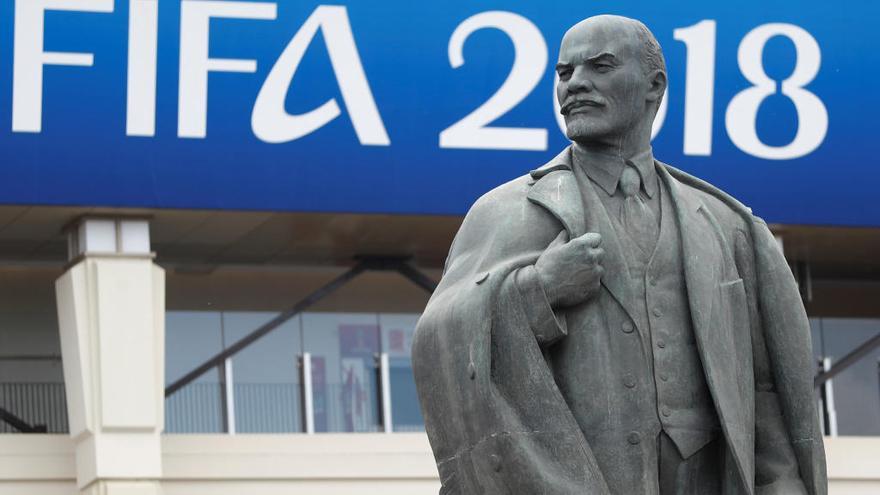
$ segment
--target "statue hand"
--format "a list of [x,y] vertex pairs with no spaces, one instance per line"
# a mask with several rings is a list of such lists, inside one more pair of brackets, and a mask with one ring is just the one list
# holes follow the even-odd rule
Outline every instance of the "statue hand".
[[590,232],[565,243],[560,242],[565,235],[564,231],[540,256],[535,265],[538,277],[553,308],[576,305],[592,297],[598,292],[603,271],[602,262],[604,251],[601,247],[601,234]]

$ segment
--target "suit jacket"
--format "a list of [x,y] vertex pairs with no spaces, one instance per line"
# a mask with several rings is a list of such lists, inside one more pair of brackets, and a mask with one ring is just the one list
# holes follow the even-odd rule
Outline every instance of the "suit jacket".
[[[443,278],[420,319],[413,342],[413,366],[426,425],[442,483],[441,494],[589,494],[640,493],[640,486],[610,488],[593,448],[587,440],[553,378],[547,347],[566,335],[567,311],[551,311],[547,305],[535,304],[536,293],[528,291],[529,271],[542,252],[560,236],[570,239],[582,235],[587,228],[608,229],[610,225],[588,224],[599,204],[585,206],[571,170],[571,157],[568,148],[551,162],[482,196],[472,207],[452,245]],[[765,224],[740,203],[713,187],[671,167],[659,163],[661,175],[671,193],[681,231],[686,283],[697,346],[723,431],[725,444],[724,483],[726,494],[827,493],[824,453],[813,396],[809,325],[793,278],[778,246]],[[631,303],[623,277],[614,274],[625,266],[613,232],[602,231],[606,270],[599,295],[572,310],[601,312],[610,300],[624,308]],[[619,445],[601,444],[601,458],[607,458]]]

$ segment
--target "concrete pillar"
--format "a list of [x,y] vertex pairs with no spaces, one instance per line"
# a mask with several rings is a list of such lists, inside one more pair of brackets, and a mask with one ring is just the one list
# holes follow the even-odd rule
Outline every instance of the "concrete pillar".
[[71,435],[76,443],[77,486],[83,495],[157,495],[161,493],[159,482],[162,472],[160,435],[164,424],[164,271],[154,263],[150,247],[148,221],[141,219],[111,218],[84,218],[70,227],[69,234],[70,267],[56,282],[56,296]]

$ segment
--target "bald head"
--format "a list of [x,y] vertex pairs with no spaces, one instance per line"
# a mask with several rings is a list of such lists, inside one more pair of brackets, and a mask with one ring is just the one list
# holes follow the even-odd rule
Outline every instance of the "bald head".
[[569,138],[582,145],[596,145],[620,149],[624,141],[636,148],[649,146],[651,125],[661,103],[667,84],[665,63],[658,43],[646,26],[638,21],[620,16],[602,15],[583,20],[568,30],[563,38],[556,67],[558,76],[557,95],[566,124],[566,131]]
[[625,38],[632,44],[632,48],[639,51],[639,57],[643,70],[647,74],[656,69],[666,73],[665,59],[660,46],[652,32],[640,21],[631,18],[615,15],[605,14],[587,18],[579,22],[570,28],[563,37],[563,47],[569,38],[580,39],[589,31],[600,31],[609,36],[617,36]]

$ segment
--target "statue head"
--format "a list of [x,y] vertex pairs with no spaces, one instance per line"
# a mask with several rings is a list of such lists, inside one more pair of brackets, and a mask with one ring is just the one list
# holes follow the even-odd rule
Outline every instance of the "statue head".
[[619,146],[623,142],[636,146],[647,146],[650,142],[650,130],[667,85],[665,61],[658,42],[645,25],[637,20],[613,15],[600,15],[583,20],[569,29],[562,40],[557,67],[559,79],[556,91],[566,125],[566,133],[569,139],[583,145]]

